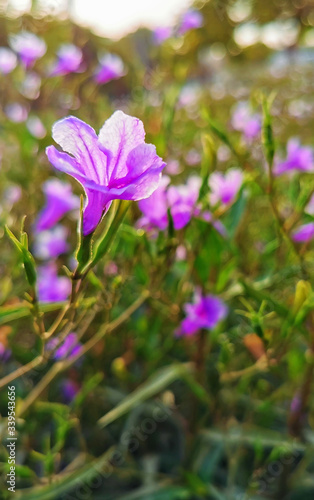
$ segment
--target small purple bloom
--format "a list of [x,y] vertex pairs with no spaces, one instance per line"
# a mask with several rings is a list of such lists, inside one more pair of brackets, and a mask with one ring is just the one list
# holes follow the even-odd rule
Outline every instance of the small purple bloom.
[[37,234],[36,239],[34,245],[34,255],[38,258],[46,260],[57,257],[62,254],[68,252],[69,246],[67,242],[68,230],[64,226],[60,225],[56,225],[55,227],[49,230],[43,231]]
[[0,360],[3,364],[4,363],[10,358],[11,354],[11,350],[7,348],[5,344],[0,340]]
[[112,80],[120,78],[126,74],[125,68],[123,62],[120,57],[114,54],[107,54],[101,58],[98,66],[94,74],[94,80],[99,84],[104,84]]
[[201,160],[202,159],[200,154],[197,150],[193,149],[190,149],[186,155],[185,160],[188,166],[195,166],[200,164]]
[[196,334],[201,329],[211,329],[215,328],[217,324],[227,316],[228,308],[218,297],[211,295],[202,296],[200,293],[196,293],[194,299],[194,303],[189,303],[184,306],[186,317],[182,322],[180,326],[175,333],[178,336],[188,336]]
[[4,193],[3,196],[4,203],[8,206],[11,207],[17,202],[20,200],[22,194],[22,190],[20,186],[16,185],[12,185],[7,188]]
[[193,29],[201,28],[199,27],[203,26],[203,17],[201,13],[197,10],[195,9],[190,9],[186,12],[185,12],[181,19],[178,30],[178,35],[183,35],[189,31]]
[[72,193],[72,189],[70,184],[61,181],[57,179],[49,179],[44,183],[43,188],[46,198],[46,204],[40,213],[35,223],[35,231],[38,232],[49,229],[52,227],[68,212],[79,208],[80,204],[79,198]]
[[314,238],[314,222],[310,222],[301,226],[294,231],[292,235],[293,240],[298,243],[304,243],[308,242]]
[[40,302],[48,303],[55,302],[61,302],[66,300],[70,294],[71,290],[71,283],[69,279],[65,276],[59,277],[57,273],[57,266],[52,262],[44,266],[38,267],[38,280],[37,284],[38,288],[38,297]]
[[285,161],[279,162],[275,165],[274,170],[274,174],[277,176],[296,170],[302,172],[314,172],[314,159],[313,148],[306,146],[301,146],[299,140],[295,138],[291,138],[287,144],[287,156]]
[[37,139],[43,139],[46,135],[46,130],[41,120],[36,116],[32,116],[30,117],[29,117],[26,123],[26,126],[31,135]]
[[149,230],[155,228],[162,230],[166,229],[168,225],[168,218],[167,211],[169,207],[175,228],[177,231],[187,225],[193,215],[198,214],[197,202],[201,183],[201,179],[193,175],[188,181],[186,185],[172,186],[167,189],[170,180],[167,176],[163,176],[160,184],[157,190],[147,199],[139,202],[139,207],[144,215],[138,222],[138,227],[145,227]]
[[68,404],[72,402],[72,401],[80,390],[80,386],[77,382],[70,379],[66,379],[61,385],[61,390],[64,402]]
[[[67,335],[67,336],[63,342],[58,348],[54,354],[54,359],[59,360],[67,359],[72,357],[76,355],[81,351],[82,347],[81,343],[78,342],[76,333],[72,332]],[[51,345],[48,345],[48,348],[53,349],[56,339],[52,339]]]
[[210,203],[213,207],[219,203],[223,205],[228,205],[234,202],[243,182],[243,174],[241,170],[236,168],[232,168],[225,173],[216,172],[212,173],[209,179],[209,186],[211,190],[210,199]]
[[17,58],[14,52],[8,48],[6,47],[0,47],[0,74],[4,75],[8,74],[14,70],[17,64]]
[[17,53],[20,58],[23,65],[27,68],[32,67],[36,60],[42,57],[46,53],[47,47],[45,41],[34,34],[30,32],[25,31],[15,35],[10,36],[10,44],[13,50]]
[[162,27],[158,27],[153,31],[152,36],[152,40],[154,45],[158,46],[162,44],[165,40],[169,39],[172,35],[172,29],[171,27],[161,26]]
[[170,181],[168,176],[163,175],[160,182],[158,187],[151,196],[138,202],[138,205],[143,214],[143,218],[142,216],[137,223],[138,227],[144,227],[149,230],[155,229],[156,228],[160,230],[165,230],[168,225],[168,218],[167,211],[168,207],[167,196],[167,187]]
[[182,172],[179,161],[174,159],[168,161],[165,170],[165,172],[170,175],[177,175]]
[[11,121],[15,123],[21,123],[26,121],[28,116],[28,109],[24,106],[18,103],[13,103],[8,105],[6,105],[4,110],[6,115],[9,119]]
[[185,185],[175,186],[170,186],[167,193],[167,197],[175,229],[178,230],[186,226],[190,221],[193,215],[198,214],[197,203],[202,180],[196,176],[191,176]]
[[256,137],[260,134],[262,125],[261,116],[259,113],[252,113],[249,106],[248,102],[239,102],[236,106],[233,112],[231,120],[231,124],[234,129],[242,132],[245,139],[250,142]]
[[80,72],[83,58],[82,50],[76,46],[72,44],[65,44],[60,47],[57,53],[57,60],[51,69],[50,76],[65,75],[74,72]]
[[53,146],[48,147],[46,151],[49,161],[58,169],[74,177],[84,188],[87,198],[83,218],[83,232],[86,236],[95,230],[103,215],[109,208],[112,200],[117,199],[137,201],[148,197],[157,189],[165,163],[156,153],[155,145],[145,143],[145,133],[143,123],[138,119],[127,115],[120,111],[116,111],[105,123],[101,129],[98,137],[92,127],[75,117],[68,117],[55,123],[53,130],[53,138],[66,152],[60,152]]

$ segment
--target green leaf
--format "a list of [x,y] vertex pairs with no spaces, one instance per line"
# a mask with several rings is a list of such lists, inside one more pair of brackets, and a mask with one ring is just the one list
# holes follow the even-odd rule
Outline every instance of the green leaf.
[[192,366],[189,362],[188,364],[174,364],[163,368],[159,370],[133,392],[129,395],[119,404],[100,419],[97,424],[101,427],[105,427],[128,412],[139,404],[157,394],[164,389],[174,381],[178,379],[182,379],[188,373],[192,371]]
[[263,115],[262,136],[262,141],[265,153],[265,156],[270,169],[272,169],[273,161],[275,153],[275,145],[273,133],[272,122],[272,117],[270,113],[270,108],[275,96],[273,93],[268,98],[264,98],[262,102]]
[[35,288],[37,277],[35,261],[31,253],[28,249],[28,242],[26,233],[22,232],[21,235],[21,241],[19,241],[6,225],[5,230],[8,236],[11,240],[18,250],[22,258],[27,279],[31,287]]

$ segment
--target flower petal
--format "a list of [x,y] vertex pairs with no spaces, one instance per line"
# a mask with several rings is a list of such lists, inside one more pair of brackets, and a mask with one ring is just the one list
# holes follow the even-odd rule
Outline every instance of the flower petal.
[[55,122],[52,132],[54,140],[67,152],[74,156],[77,161],[77,168],[82,172],[80,173],[97,182],[102,183],[106,182],[106,156],[100,150],[97,143],[98,139],[94,129],[84,122],[75,117],[71,116]]
[[91,189],[85,188],[86,195],[87,201],[86,205],[84,209],[83,220],[83,233],[85,236],[89,234],[95,230],[101,219],[104,213],[109,209],[111,202],[103,193]]
[[145,133],[143,123],[138,119],[125,114],[122,111],[118,110],[107,120],[101,129],[99,135],[99,147],[107,157],[107,173],[109,183],[118,177],[124,177],[127,175],[128,171],[126,163],[129,153],[137,146],[143,143],[145,139]]

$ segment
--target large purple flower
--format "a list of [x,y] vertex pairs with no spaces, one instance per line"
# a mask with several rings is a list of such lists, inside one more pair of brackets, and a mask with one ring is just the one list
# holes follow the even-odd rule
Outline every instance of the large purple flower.
[[232,168],[225,173],[216,172],[212,173],[209,179],[209,186],[211,190],[210,199],[210,204],[214,206],[219,203],[223,205],[228,205],[234,202],[243,182],[243,174],[241,170],[236,168]]
[[98,66],[94,74],[94,80],[99,84],[104,84],[112,80],[120,78],[126,74],[125,68],[123,62],[120,57],[114,54],[107,54],[101,58]]
[[57,53],[57,60],[51,69],[50,76],[65,75],[74,72],[79,72],[81,69],[81,67],[83,56],[81,49],[76,46],[72,44],[63,44],[59,49]]
[[190,9],[184,13],[181,19],[180,24],[178,29],[178,33],[179,35],[183,35],[187,32],[193,29],[197,29],[203,25],[203,17],[201,13],[197,10],[195,9]]
[[58,169],[74,177],[84,188],[87,198],[87,202],[84,209],[83,224],[83,234],[87,235],[93,232],[114,199],[131,200],[140,200],[148,197],[157,189],[165,163],[156,153],[155,145],[145,143],[145,134],[143,123],[138,119],[127,115],[120,111],[116,111],[105,123],[101,129],[98,137],[92,127],[75,117],[71,116],[56,122],[53,128],[53,139],[67,152],[60,152],[53,146],[48,147],[46,151],[49,161]]
[[27,68],[32,67],[35,61],[40,58],[46,53],[47,47],[45,41],[34,34],[30,32],[25,31],[10,37],[10,44],[13,49],[19,56],[23,65]]
[[308,172],[314,172],[314,157],[313,148],[306,146],[301,146],[299,140],[295,138],[291,138],[287,144],[287,155],[286,160],[277,163],[274,168],[274,174],[278,176],[287,172],[293,171]]
[[40,302],[48,303],[55,302],[65,301],[70,294],[71,290],[71,283],[70,279],[64,276],[59,277],[57,273],[57,269],[54,263],[49,263],[48,265],[42,266],[38,268],[38,280],[37,284],[38,290],[38,297]]
[[13,51],[6,47],[0,47],[0,74],[4,74],[4,75],[8,74],[14,70],[17,64],[17,58]]
[[78,209],[80,205],[79,198],[72,193],[72,189],[70,184],[61,181],[57,179],[48,179],[43,186],[43,190],[46,196],[46,204],[40,213],[35,223],[35,231],[38,232],[49,229],[55,225],[65,214],[71,210]]
[[194,299],[194,303],[189,303],[184,306],[186,317],[182,322],[180,326],[175,332],[176,336],[189,336],[195,334],[202,329],[214,329],[218,323],[226,317],[228,310],[227,306],[216,296],[210,295],[203,296],[199,293],[196,293]]

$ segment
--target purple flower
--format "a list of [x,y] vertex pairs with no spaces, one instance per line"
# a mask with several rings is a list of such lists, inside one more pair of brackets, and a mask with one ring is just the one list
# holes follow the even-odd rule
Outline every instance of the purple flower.
[[[76,333],[72,332],[67,335],[67,336],[55,352],[53,356],[55,360],[61,360],[70,358],[76,355],[80,352],[82,348],[82,343],[78,342]],[[58,338],[54,338],[49,341],[46,348],[49,351],[53,350],[56,346],[58,342]]]
[[175,229],[178,230],[186,226],[189,222],[194,214],[198,214],[197,203],[202,180],[196,176],[191,176],[185,185],[175,186],[170,186],[167,193],[167,197],[171,212]]
[[13,51],[6,47],[0,47],[0,74],[4,75],[8,74],[14,70],[17,64],[17,58]]
[[20,186],[16,185],[12,185],[7,188],[3,194],[3,199],[5,203],[8,207],[12,207],[14,204],[20,200],[22,194],[22,190]]
[[74,72],[78,72],[81,70],[81,66],[83,58],[82,50],[76,46],[72,44],[65,44],[60,47],[57,53],[57,62],[53,66],[50,73],[50,76],[65,75]]
[[216,172],[212,173],[209,179],[209,186],[211,190],[210,199],[210,203],[213,207],[219,203],[223,205],[228,205],[234,202],[243,182],[243,174],[241,170],[233,168],[224,173]]
[[4,363],[10,358],[11,354],[11,350],[7,348],[6,343],[0,340],[0,360],[3,364]]
[[168,225],[168,218],[167,211],[168,207],[167,196],[167,187],[170,181],[168,176],[163,175],[160,182],[158,187],[151,196],[138,202],[138,205],[143,214],[143,218],[142,216],[137,223],[138,227],[144,227],[149,230],[155,229],[156,228],[160,230],[165,230]]
[[127,115],[120,111],[116,111],[105,123],[101,129],[98,138],[93,128],[77,118],[73,117],[68,117],[55,123],[53,130],[53,139],[67,152],[60,152],[53,146],[48,147],[46,151],[49,161],[58,169],[74,177],[84,188],[87,198],[83,218],[83,234],[87,235],[93,232],[114,199],[131,200],[137,201],[148,197],[157,189],[161,176],[161,172],[165,165],[161,158],[157,155],[155,146],[145,143],[145,134],[143,123],[138,119]]
[[203,24],[203,17],[201,13],[197,10],[193,9],[190,9],[186,12],[185,12],[181,19],[178,29],[178,34],[180,35],[184,35],[184,34],[192,29],[196,29],[202,26]]
[[200,293],[196,293],[194,299],[194,303],[189,303],[184,306],[186,317],[182,322],[180,326],[175,333],[178,336],[188,336],[196,334],[201,329],[211,329],[215,328],[217,324],[227,316],[228,308],[218,297],[211,295],[202,296]]
[[94,76],[94,80],[99,84],[104,84],[112,80],[120,78],[126,74],[125,68],[123,62],[119,56],[112,54],[107,54],[100,59],[100,63],[96,69]]
[[298,243],[304,243],[308,242],[314,238],[314,222],[310,222],[301,226],[294,231],[292,235],[293,240]]
[[42,266],[38,268],[38,280],[37,284],[38,288],[38,297],[40,302],[50,303],[53,302],[65,301],[68,297],[71,291],[71,284],[70,279],[64,276],[60,277],[57,274],[57,269],[55,263],[49,263],[48,265]]
[[32,67],[35,61],[40,58],[46,53],[47,47],[45,41],[34,34],[30,32],[25,31],[15,35],[10,36],[10,44],[13,50],[17,53],[20,58],[23,65],[27,68]]
[[252,113],[249,106],[247,102],[239,102],[236,106],[233,112],[231,120],[231,124],[234,129],[239,131],[243,133],[245,139],[250,143],[254,138],[260,134],[262,122],[261,121],[261,117],[259,113]]
[[9,119],[11,121],[15,123],[21,123],[26,121],[28,116],[28,109],[24,106],[18,103],[13,103],[6,106],[5,107],[5,113]]
[[186,185],[172,186],[167,189],[170,180],[167,176],[163,176],[158,189],[148,198],[139,202],[139,207],[144,215],[138,222],[138,227],[145,227],[149,230],[156,228],[160,230],[165,230],[168,225],[168,218],[167,211],[169,207],[175,228],[177,231],[187,225],[193,215],[198,213],[197,203],[201,182],[200,178],[193,176],[188,180]]
[[295,138],[291,138],[287,144],[287,156],[285,161],[277,163],[274,168],[274,174],[278,176],[287,172],[293,171],[295,170],[303,172],[314,172],[314,160],[313,149],[307,146],[301,146],[299,140]]
[[26,123],[26,126],[31,135],[37,139],[43,139],[46,135],[46,130],[41,120],[36,116],[32,116],[30,117],[29,117]]
[[68,252],[69,246],[66,240],[68,235],[68,230],[64,226],[60,225],[56,225],[55,227],[49,230],[43,231],[38,234],[35,241],[34,246],[34,255],[39,258],[45,260],[57,257],[62,254]]
[[79,391],[80,389],[80,385],[75,381],[70,379],[66,379],[61,385],[61,390],[64,402],[68,404],[72,402],[72,401]]
[[172,33],[172,29],[171,27],[161,26],[162,27],[158,27],[153,31],[152,36],[152,38],[153,44],[157,46],[162,44],[163,42],[171,37]]
[[43,188],[46,198],[46,204],[40,213],[35,223],[35,231],[38,232],[49,229],[55,225],[67,212],[79,208],[80,204],[79,198],[72,193],[72,189],[70,184],[61,181],[57,179],[49,179],[44,183]]

